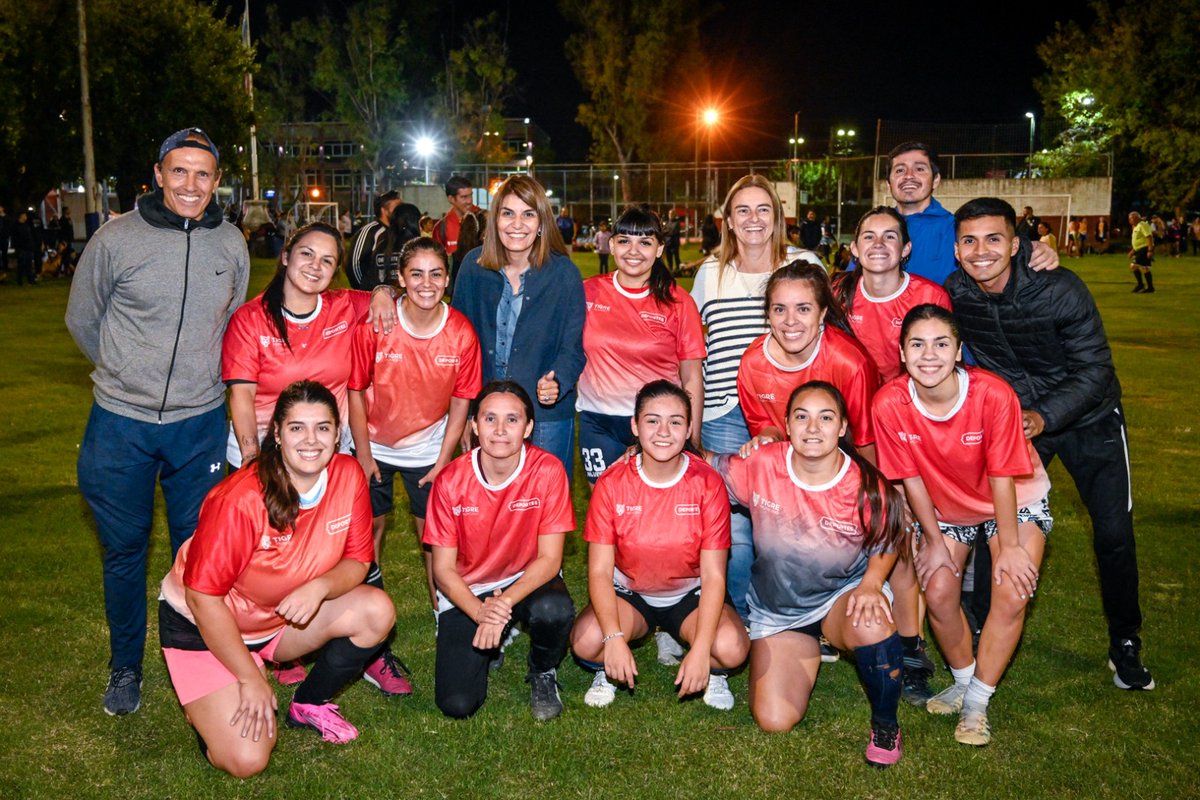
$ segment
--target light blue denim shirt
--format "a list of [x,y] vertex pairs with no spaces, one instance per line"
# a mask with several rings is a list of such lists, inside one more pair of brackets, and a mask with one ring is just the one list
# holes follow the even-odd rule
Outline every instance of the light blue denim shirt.
[[512,344],[518,320],[523,306],[528,268],[520,273],[518,289],[515,294],[510,291],[511,286],[508,282],[508,266],[499,270],[506,281],[497,307],[496,326],[496,335],[495,370],[497,379],[507,379],[509,375],[508,367]]

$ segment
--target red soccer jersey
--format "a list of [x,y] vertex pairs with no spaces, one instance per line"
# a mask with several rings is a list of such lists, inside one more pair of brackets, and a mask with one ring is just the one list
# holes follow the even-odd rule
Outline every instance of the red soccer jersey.
[[244,304],[235,311],[227,327],[222,347],[222,379],[227,382],[246,381],[256,383],[255,410],[259,440],[264,436],[280,392],[293,382],[304,379],[319,381],[334,394],[343,424],[348,424],[347,387],[350,374],[350,354],[353,331],[369,310],[370,293],[352,290],[331,290],[319,295],[317,314],[301,323],[286,319],[291,350],[279,336],[273,322],[264,311],[260,296]]
[[536,556],[539,536],[565,533],[575,528],[574,516],[566,474],[561,462],[555,457],[533,446],[525,445],[515,473],[501,485],[490,485],[484,479],[478,464],[479,448],[454,460],[435,479],[429,500],[423,542],[435,547],[457,547],[457,572],[476,593],[508,582],[517,577]]
[[957,525],[975,525],[996,517],[988,477],[1015,477],[1018,508],[1025,507],[1045,497],[1051,485],[1032,443],[1024,438],[1020,403],[1013,390],[1000,376],[971,366],[959,370],[960,396],[955,408],[944,418],[933,417],[917,400],[908,374],[898,377],[881,388],[874,401],[873,412],[878,433],[877,446],[878,465],[888,478],[894,480],[920,476],[932,500],[940,521]]
[[730,546],[730,520],[727,493],[722,480],[710,467],[699,459],[685,454],[685,464],[675,479],[665,484],[652,484],[641,472],[640,459],[630,459],[606,471],[597,482],[591,499],[583,538],[588,542],[615,545],[616,583],[637,593],[650,596],[680,596],[700,585],[700,550],[727,550]]
[[889,296],[876,298],[867,294],[861,281],[856,288],[848,317],[855,336],[868,352],[885,382],[898,376],[903,370],[900,358],[900,332],[902,321],[910,309],[921,304],[932,303],[951,311],[951,303],[947,292],[935,283],[922,277],[904,272],[901,289]]
[[345,557],[369,564],[374,558],[368,485],[359,464],[349,456],[336,453],[325,471],[325,489],[314,507],[301,509],[292,530],[282,531],[271,528],[256,469],[238,470],[215,487],[204,500],[195,534],[182,545],[161,589],[170,606],[192,620],[184,595],[184,586],[207,595],[222,596],[234,616],[244,640],[252,643],[268,638],[284,627],[285,621],[274,612],[279,603],[296,588],[328,572]]
[[481,390],[481,364],[479,343],[473,328],[464,315],[444,304],[442,322],[433,333],[420,337],[410,330],[398,300],[397,305],[398,323],[389,334],[375,333],[369,324],[360,324],[354,334],[349,388],[365,391],[370,440],[397,450],[440,450],[451,398],[473,399]]
[[703,359],[706,354],[703,331],[698,310],[692,297],[676,285],[673,290],[674,303],[662,305],[645,289],[635,293],[618,286],[615,272],[586,279],[584,289],[587,308],[583,339],[587,361],[578,383],[577,410],[617,416],[633,416],[636,393],[648,382],[661,378],[680,384],[680,362],[689,359]]
[[792,391],[801,384],[815,380],[826,381],[838,388],[845,398],[855,446],[861,447],[873,443],[875,439],[870,413],[871,400],[879,384],[878,373],[869,355],[853,337],[831,326],[825,326],[815,352],[806,364],[796,367],[785,367],[772,358],[766,347],[771,334],[765,334],[753,342],[741,359],[737,381],[739,400],[750,434],[754,437],[767,427],[775,426],[786,433],[785,421],[788,401]]

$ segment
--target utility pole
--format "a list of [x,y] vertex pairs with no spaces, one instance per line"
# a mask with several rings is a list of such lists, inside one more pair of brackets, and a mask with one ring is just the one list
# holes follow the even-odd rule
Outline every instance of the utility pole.
[[[259,177],[256,126],[253,122],[250,127],[250,151],[251,185],[252,199],[256,200],[260,198],[259,189]],[[248,50],[251,46],[249,7],[249,0],[245,0],[244,12],[242,26],[242,38],[243,44]],[[251,110],[253,113],[253,82],[251,73],[247,72],[245,78],[246,91],[250,99]]]
[[77,0],[78,24],[78,46],[80,66],[81,104],[81,123],[83,143],[85,202],[85,234],[88,240],[99,227],[99,200],[95,174],[95,160],[93,142],[91,107],[90,102],[85,4],[83,0]]

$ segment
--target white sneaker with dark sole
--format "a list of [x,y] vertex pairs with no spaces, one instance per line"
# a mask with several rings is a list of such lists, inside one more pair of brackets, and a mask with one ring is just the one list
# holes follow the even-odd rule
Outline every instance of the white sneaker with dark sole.
[[607,680],[604,670],[598,670],[594,676],[592,684],[585,694],[584,701],[587,706],[595,708],[600,708],[608,706],[615,700],[616,692],[616,687]]

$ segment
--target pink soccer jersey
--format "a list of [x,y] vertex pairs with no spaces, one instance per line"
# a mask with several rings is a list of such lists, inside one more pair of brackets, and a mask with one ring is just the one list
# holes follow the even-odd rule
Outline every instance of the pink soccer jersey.
[[617,284],[616,273],[595,276],[583,282],[587,309],[583,338],[587,361],[578,383],[577,410],[617,416],[633,416],[636,393],[647,383],[661,378],[680,384],[680,364],[683,360],[704,358],[706,354],[703,331],[698,310],[692,297],[677,286],[673,288],[674,303],[662,306],[646,289],[636,292],[627,290]]
[[907,374],[888,382],[876,395],[872,409],[876,424],[878,466],[891,481],[920,476],[932,499],[940,521],[957,525],[975,525],[996,517],[988,477],[1015,477],[1018,508],[1027,506],[1045,497],[1050,488],[1049,479],[1032,444],[1024,438],[1020,404],[1014,392],[1001,377],[981,369],[969,367],[959,370],[960,396],[956,407],[944,418],[933,417],[918,401]]
[[244,469],[231,474],[209,493],[203,504],[195,534],[183,544],[162,586],[164,597],[175,610],[192,620],[184,595],[184,586],[206,595],[223,596],[246,642],[262,641],[284,627],[285,622],[274,610],[291,591],[327,572],[345,557],[368,564],[374,559],[368,486],[360,466],[351,456],[335,454],[326,471],[327,485],[315,507],[300,510],[293,529],[282,531],[271,528],[256,470]]
[[787,402],[793,390],[804,383],[815,380],[825,381],[837,387],[845,398],[854,444],[860,447],[873,443],[875,438],[870,413],[871,400],[879,384],[878,373],[871,358],[854,338],[830,325],[823,328],[816,351],[806,364],[796,367],[786,367],[772,358],[767,349],[769,333],[755,340],[747,350],[740,363],[737,382],[739,401],[751,435],[755,436],[772,426],[786,432]]
[[354,331],[369,309],[370,293],[352,290],[332,290],[319,295],[319,309],[313,317],[302,323],[287,319],[287,328],[291,349],[283,342],[262,306],[261,295],[237,308],[227,327],[222,347],[222,380],[227,381],[247,381],[257,384],[255,394],[255,412],[259,440],[264,435],[280,393],[291,383],[306,379],[320,382],[334,394],[342,421],[348,420],[347,387],[350,374],[350,351]]
[[441,430],[452,398],[473,399],[481,390],[481,369],[480,348],[474,329],[463,314],[443,304],[443,321],[433,333],[421,337],[410,331],[398,303],[398,323],[389,334],[376,333],[368,323],[360,324],[354,334],[349,388],[365,392],[370,440],[395,449],[422,448]]
[[907,312],[919,304],[931,303],[951,311],[951,302],[945,290],[927,279],[904,272],[902,286],[898,291],[887,297],[875,298],[865,292],[862,282],[858,284],[848,317],[855,336],[868,352],[885,382],[898,376],[903,370],[900,358],[900,331],[902,322]]
[[423,542],[433,547],[457,547],[457,566],[459,574],[470,587],[498,585],[520,574],[536,556],[538,536],[565,533],[575,528],[574,516],[565,469],[557,458],[533,446],[525,445],[517,470],[501,485],[487,484],[480,470],[478,448],[450,463],[435,479],[428,506]]
[[648,596],[680,596],[700,585],[700,554],[702,550],[727,550],[730,546],[729,504],[725,487],[716,472],[698,458],[685,454],[685,462],[677,477],[665,484],[652,484],[641,471],[638,458],[614,465],[598,479],[591,499],[583,538],[588,542],[615,545],[616,582],[627,589]]

